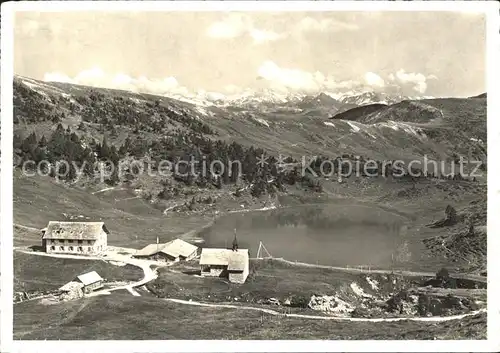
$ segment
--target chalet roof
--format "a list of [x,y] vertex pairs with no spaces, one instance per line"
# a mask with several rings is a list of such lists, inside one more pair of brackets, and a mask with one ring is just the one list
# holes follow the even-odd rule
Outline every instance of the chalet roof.
[[102,229],[107,235],[109,232],[105,226],[103,222],[72,222],[50,221],[47,227],[43,236],[43,239],[71,239],[86,240],[97,239]]
[[248,249],[239,249],[235,251],[231,249],[209,248],[203,248],[201,254],[200,261],[200,265],[227,265],[229,270],[244,270],[245,264],[249,260],[249,256]]
[[180,256],[187,257],[194,253],[199,248],[196,246],[191,244],[180,239],[174,239],[166,244],[160,251],[168,255],[176,258]]
[[93,271],[91,272],[90,272],[77,276],[77,279],[86,286],[103,280],[97,272]]
[[169,242],[157,244],[150,244],[143,248],[137,251],[133,256],[151,256],[157,253],[161,252],[168,255],[173,257],[177,257],[182,256],[187,257],[197,250],[198,247],[180,239],[175,239]]
[[164,243],[158,244],[154,243],[156,244],[150,244],[143,248],[144,249],[137,250],[134,256],[150,256],[155,254],[159,252],[168,244]]

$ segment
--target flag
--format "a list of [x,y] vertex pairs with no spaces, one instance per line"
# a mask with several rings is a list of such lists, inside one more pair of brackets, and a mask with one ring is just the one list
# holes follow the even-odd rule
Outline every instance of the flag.
[[159,237],[157,237],[156,242],[158,245],[159,243]]

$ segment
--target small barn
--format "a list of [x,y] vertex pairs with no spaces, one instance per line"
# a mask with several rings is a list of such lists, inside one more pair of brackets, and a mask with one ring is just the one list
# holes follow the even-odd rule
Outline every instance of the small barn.
[[194,258],[198,255],[198,247],[194,245],[184,241],[180,239],[174,239],[166,244],[161,251],[164,255],[172,261],[186,261],[190,260]]
[[152,260],[161,261],[186,261],[190,260],[194,258],[198,255],[198,247],[194,245],[184,241],[180,239],[175,239],[167,243],[157,244],[150,244],[143,248],[137,251],[134,255],[134,257],[141,258],[147,258]]
[[201,252],[200,262],[201,272],[201,276],[214,277],[224,277],[228,278],[230,282],[237,283],[244,283],[249,274],[249,253],[248,249],[233,249],[211,248],[203,248]]
[[77,222],[55,221],[50,221],[47,227],[42,230],[42,245],[47,253],[79,254],[84,255],[95,255],[101,253],[107,249],[107,237],[109,232],[103,222]]
[[103,280],[97,272],[93,271],[77,276],[77,280],[83,285],[82,291],[86,294],[87,294],[97,289],[99,289],[103,287]]

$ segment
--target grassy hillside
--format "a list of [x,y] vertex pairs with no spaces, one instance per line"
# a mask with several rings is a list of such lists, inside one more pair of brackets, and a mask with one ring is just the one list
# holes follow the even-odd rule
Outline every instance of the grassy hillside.
[[428,99],[416,101],[405,101],[388,106],[374,105],[352,109],[334,116],[334,120],[341,119],[352,120],[363,124],[378,125],[383,125],[389,122],[396,122],[388,125],[398,129],[397,123],[407,123],[408,128],[412,128],[427,140],[438,144],[447,155],[461,154],[467,157],[470,153],[477,158],[486,160],[485,144],[487,140],[486,131],[486,99],[481,96],[471,98],[450,98]]
[[47,306],[32,302],[19,303],[14,308],[14,339],[82,340],[89,339],[165,340],[170,339],[419,339],[486,339],[486,315],[484,314],[458,321],[439,323],[411,322],[405,323],[365,323],[341,322],[278,317],[251,311],[232,309],[207,308],[175,304],[155,298],[141,297],[134,297],[129,294],[114,294],[110,296],[94,297]]
[[[28,178],[20,176],[18,172],[14,180],[14,223],[39,229],[45,227],[50,220],[70,220],[105,221],[107,226],[111,230],[107,240],[110,245],[140,248],[156,240],[157,235],[163,241],[167,241],[189,230],[205,225],[210,219],[199,215],[186,215],[180,214],[166,215],[141,198],[133,198],[120,201],[112,190],[106,193],[93,194],[85,189],[70,186],[47,177]],[[40,233],[20,228],[14,227],[14,246],[40,245]]]
[[47,291],[56,290],[68,282],[74,280],[77,276],[91,271],[95,271],[104,279],[109,282],[118,281],[136,281],[141,279],[143,275],[142,271],[138,268],[129,265],[123,266],[116,266],[105,261],[86,260],[55,258],[40,256],[17,252],[14,252],[14,292],[23,291],[29,292],[34,291]]

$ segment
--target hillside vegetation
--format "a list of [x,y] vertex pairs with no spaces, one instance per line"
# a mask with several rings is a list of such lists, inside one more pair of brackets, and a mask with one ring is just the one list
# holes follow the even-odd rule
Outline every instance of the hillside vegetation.
[[[282,109],[286,103],[266,105],[265,109],[257,105],[228,106],[224,105],[201,105],[186,101],[137,93],[59,83],[49,83],[18,76],[14,78],[14,155],[16,166],[20,167],[24,161],[49,161],[40,168],[48,176],[34,178],[15,173],[15,222],[40,228],[50,219],[83,217],[105,219],[116,229],[118,243],[141,244],[169,221],[167,233],[172,236],[197,227],[218,212],[244,208],[249,209],[298,203],[331,202],[339,198],[370,200],[422,216],[416,221],[430,223],[428,217],[449,204],[459,208],[468,207],[473,195],[485,195],[484,176],[475,180],[454,175],[438,175],[434,172],[415,178],[403,173],[402,177],[393,177],[382,161],[423,159],[423,155],[453,165],[461,157],[482,160],[481,172],[486,172],[486,99],[481,96],[473,98],[442,98],[355,107],[329,118],[332,113],[351,108],[357,104],[347,99],[337,100],[324,94],[290,103],[290,110]],[[343,171],[340,162],[345,159],[363,165],[372,158],[377,163],[372,167],[375,177],[364,174],[337,182],[336,177],[317,177],[309,172],[302,174],[302,168],[310,165],[314,171],[320,171],[321,162],[333,160],[333,172]],[[215,168],[216,174],[202,172],[200,163],[193,169],[181,168],[182,174],[170,169],[166,175],[160,175],[160,161],[187,162],[193,160],[222,161],[225,170]],[[114,163],[139,161],[146,169],[151,168],[155,175],[140,174],[136,167],[126,163],[122,171],[94,168],[110,161]],[[485,234],[476,231],[474,237],[479,243],[467,242],[468,256],[460,250],[460,262],[466,261],[485,244]],[[62,176],[56,164],[60,159],[72,162]],[[474,225],[478,230],[486,225],[486,219],[478,219]],[[450,238],[461,232],[455,224],[450,230]],[[140,227],[150,230],[138,237],[134,230]],[[241,162],[241,171],[230,162],[236,160]],[[270,157],[264,163],[258,163],[263,154]],[[418,231],[435,237],[433,230]],[[437,241],[427,243],[429,247],[437,247]],[[60,196],[55,203],[52,196],[54,192]]]

